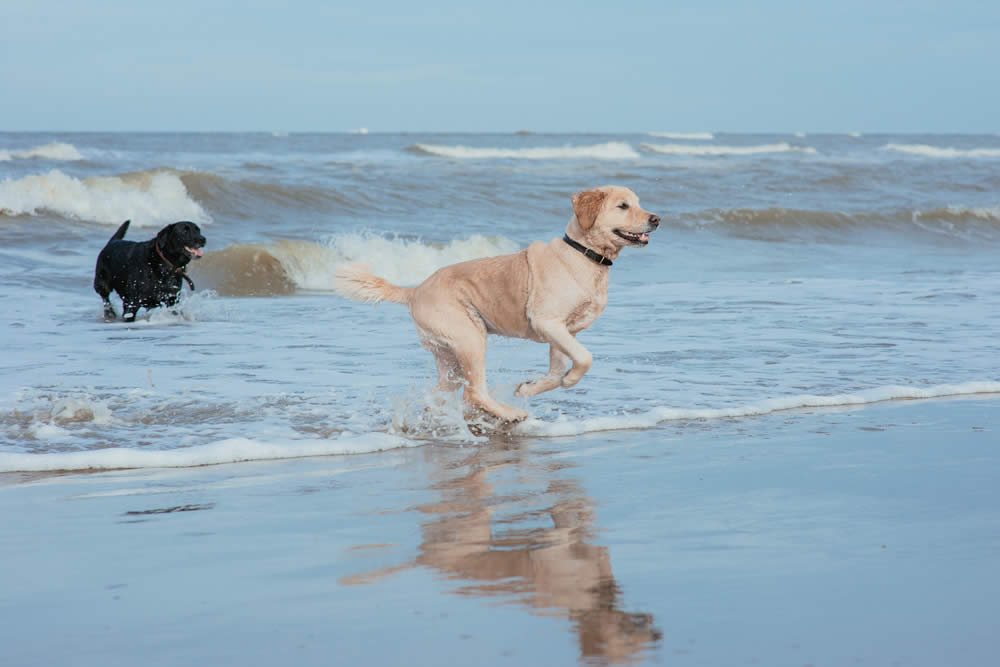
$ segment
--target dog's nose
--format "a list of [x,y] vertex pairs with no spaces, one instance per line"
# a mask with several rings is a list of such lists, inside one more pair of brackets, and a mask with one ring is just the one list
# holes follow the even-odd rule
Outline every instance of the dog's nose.
[[653,229],[657,228],[660,222],[660,217],[654,214],[650,214],[648,219],[648,223],[650,224]]

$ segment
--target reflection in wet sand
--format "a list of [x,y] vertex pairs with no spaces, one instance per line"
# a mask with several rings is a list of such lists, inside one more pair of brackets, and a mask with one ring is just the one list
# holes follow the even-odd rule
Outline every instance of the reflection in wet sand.
[[621,609],[621,592],[615,581],[607,548],[588,543],[593,537],[594,513],[589,500],[575,480],[566,477],[566,467],[531,465],[519,451],[504,451],[489,447],[462,459],[437,466],[442,478],[431,487],[442,495],[438,502],[411,508],[429,517],[422,524],[422,540],[416,558],[409,563],[343,578],[342,585],[367,584],[418,565],[433,568],[450,580],[462,581],[453,593],[479,597],[506,596],[542,615],[565,615],[573,624],[583,659],[616,662],[637,661],[661,636],[649,614],[628,612]]

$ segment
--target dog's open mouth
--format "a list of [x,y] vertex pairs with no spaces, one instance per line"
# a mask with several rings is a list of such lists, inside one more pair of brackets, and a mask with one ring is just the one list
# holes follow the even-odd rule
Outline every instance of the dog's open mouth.
[[195,247],[185,246],[184,248],[189,254],[193,258],[199,258],[203,256],[203,251],[199,248]]
[[615,228],[614,233],[630,243],[643,246],[648,244],[649,240],[649,233],[647,232],[635,233]]

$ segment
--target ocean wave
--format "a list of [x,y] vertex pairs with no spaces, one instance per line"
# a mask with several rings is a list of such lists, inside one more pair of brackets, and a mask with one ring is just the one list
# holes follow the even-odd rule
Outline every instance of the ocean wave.
[[648,132],[649,136],[664,138],[686,140],[714,140],[714,134],[706,132],[683,133],[675,132]]
[[856,393],[831,395],[800,395],[769,399],[750,404],[721,408],[680,408],[658,407],[646,412],[632,415],[579,418],[564,418],[553,422],[531,419],[517,426],[515,432],[520,435],[551,437],[573,436],[602,431],[651,428],[663,422],[689,420],[712,420],[759,416],[798,409],[859,406],[895,400],[927,399],[982,394],[1000,394],[1000,381],[977,381],[960,384],[949,384],[926,387],[888,386],[861,391]]
[[211,218],[199,204],[189,196],[178,171],[158,169],[112,176],[77,178],[58,170],[0,181],[0,216],[37,215],[43,211],[68,218],[118,226],[124,219],[131,219],[133,227],[157,227],[183,218],[202,224],[211,222]]
[[[0,473],[191,467],[242,462],[369,453],[422,445],[426,440],[393,433],[372,432],[367,434],[328,438],[299,439],[279,438],[265,441],[236,437],[201,445],[164,450],[125,448],[120,447],[81,451],[34,454],[26,453],[0,453]],[[846,394],[826,395],[799,395],[767,399],[758,402],[719,408],[676,408],[661,406],[638,414],[590,417],[563,416],[553,422],[532,418],[514,428],[516,435],[539,437],[564,437],[604,431],[653,428],[665,422],[698,420],[705,421],[763,416],[790,410],[863,406],[888,401],[956,397],[1000,393],[1000,381],[975,381],[958,384],[947,384],[925,387],[887,386]],[[80,406],[53,406],[53,419],[63,414],[68,419],[94,419],[94,414],[80,415]],[[394,428],[402,434],[421,424],[394,424]]]
[[694,226],[702,226],[706,224],[720,224],[741,227],[756,227],[775,226],[785,228],[838,229],[863,223],[859,216],[833,211],[815,211],[772,207],[763,209],[711,209],[679,216],[680,220]]
[[414,446],[418,446],[422,443],[383,433],[347,436],[337,439],[288,440],[264,442],[243,438],[231,438],[208,444],[168,450],[157,450],[122,448],[108,448],[96,450],[40,454],[0,453],[0,472],[80,471],[149,468],[172,468],[206,466],[240,462],[368,453]]
[[627,143],[619,142],[607,142],[607,143],[579,146],[516,148],[485,148],[462,146],[449,146],[433,144],[416,144],[407,148],[408,151],[426,155],[459,159],[516,159],[539,160],[584,159],[618,160],[639,158],[639,154]]
[[86,158],[71,144],[59,142],[52,142],[31,148],[16,150],[8,150],[0,149],[0,161],[9,161],[15,159],[42,159],[60,161],[79,161]]
[[804,146],[796,146],[783,141],[778,143],[743,146],[697,144],[659,144],[641,143],[640,148],[647,151],[661,154],[691,156],[734,156],[765,154],[796,153],[813,154],[817,152],[815,148]]
[[693,228],[720,228],[738,236],[762,240],[784,241],[802,238],[814,240],[821,237],[830,239],[845,238],[847,232],[911,233],[918,230],[938,238],[943,236],[959,239],[996,239],[1000,231],[1000,207],[982,207],[950,206],[943,208],[920,210],[905,209],[884,211],[859,211],[851,212],[804,210],[775,207],[760,209],[710,209],[676,215],[674,219],[682,225]]
[[336,270],[341,264],[356,262],[367,264],[378,274],[392,282],[402,285],[417,284],[440,267],[458,262],[517,251],[518,245],[507,238],[478,236],[454,240],[446,244],[436,244],[366,233],[348,233],[331,236],[325,243],[285,240],[264,244],[241,244],[208,253],[198,262],[189,267],[189,272],[200,286],[214,290],[224,296],[273,296],[289,294],[297,290],[330,291],[332,287]]
[[259,211],[258,202],[274,204],[282,208],[327,210],[333,205],[348,209],[359,206],[361,202],[352,202],[335,190],[323,187],[259,182],[245,179],[231,180],[210,172],[184,172],[180,177],[189,194],[197,201],[214,211],[239,215],[256,215]]
[[1000,158],[1000,148],[984,148],[962,149],[947,147],[937,147],[924,144],[897,144],[891,143],[884,146],[883,150],[924,157],[953,159],[958,158]]
[[913,212],[913,220],[935,220],[956,222],[975,221],[1000,222],[1000,206],[984,207],[972,207],[955,205],[942,208],[937,208],[924,211],[918,210]]

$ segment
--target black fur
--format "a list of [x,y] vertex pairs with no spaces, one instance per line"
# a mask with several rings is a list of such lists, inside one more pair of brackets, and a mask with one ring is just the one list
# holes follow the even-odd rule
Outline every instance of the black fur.
[[133,322],[139,309],[144,307],[149,309],[164,305],[175,305],[185,276],[184,268],[193,257],[184,247],[201,249],[207,242],[197,225],[188,221],[175,222],[161,229],[155,238],[147,241],[137,242],[123,240],[131,221],[124,221],[99,254],[95,269],[94,288],[104,301],[104,316],[107,321],[115,320],[116,315],[109,298],[112,291],[117,292],[123,301],[123,320]]

